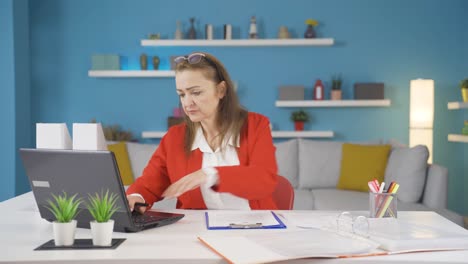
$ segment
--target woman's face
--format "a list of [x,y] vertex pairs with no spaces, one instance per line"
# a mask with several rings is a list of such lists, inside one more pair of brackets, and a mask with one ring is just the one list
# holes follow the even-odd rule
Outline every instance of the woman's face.
[[189,117],[192,122],[213,121],[215,120],[220,99],[224,96],[223,82],[217,85],[216,83],[211,80],[206,78],[200,70],[186,70],[181,72],[177,72],[175,79],[176,81],[176,89],[182,104],[185,114]]

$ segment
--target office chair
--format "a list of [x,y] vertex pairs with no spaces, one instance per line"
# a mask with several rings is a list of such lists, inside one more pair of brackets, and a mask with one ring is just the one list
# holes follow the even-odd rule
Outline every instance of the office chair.
[[278,176],[278,183],[274,192],[273,193],[273,199],[275,202],[279,210],[291,210],[293,209],[294,199],[294,190],[290,182],[286,178],[282,176]]

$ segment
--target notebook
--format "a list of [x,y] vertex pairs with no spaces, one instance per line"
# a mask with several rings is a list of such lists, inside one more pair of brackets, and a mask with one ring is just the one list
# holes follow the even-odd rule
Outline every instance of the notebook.
[[[87,201],[90,194],[100,193],[107,190],[118,195],[116,204],[119,208],[112,218],[115,222],[113,231],[126,232],[135,232],[150,228],[158,227],[173,223],[181,219],[185,215],[164,212],[148,211],[143,215],[132,213],[128,205],[124,188],[114,154],[109,151],[89,151],[67,150],[35,149],[20,149],[20,153],[41,217],[49,221],[55,221],[53,214],[46,208],[47,200],[52,199],[51,193],[58,195],[65,192],[69,195],[76,195]],[[89,228],[89,224],[93,219],[83,202],[77,217],[78,227]]]

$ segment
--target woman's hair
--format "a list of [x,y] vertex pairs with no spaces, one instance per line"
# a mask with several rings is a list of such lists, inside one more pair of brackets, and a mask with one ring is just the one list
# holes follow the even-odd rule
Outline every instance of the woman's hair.
[[[225,82],[225,92],[224,97],[220,99],[216,123],[220,131],[218,135],[221,144],[227,136],[232,136],[233,142],[237,142],[239,139],[241,130],[247,117],[247,110],[241,106],[233,85],[233,83],[227,71],[222,63],[217,58],[210,54],[203,52],[204,56],[198,63],[190,64],[187,59],[178,63],[175,70],[176,72],[191,71],[200,71],[206,78],[211,80],[218,84],[223,81]],[[199,124],[192,122],[188,116],[184,112],[184,116],[187,127],[184,140],[184,147],[185,153],[188,157],[190,155],[196,132]],[[221,145],[221,149],[223,151],[225,146]]]

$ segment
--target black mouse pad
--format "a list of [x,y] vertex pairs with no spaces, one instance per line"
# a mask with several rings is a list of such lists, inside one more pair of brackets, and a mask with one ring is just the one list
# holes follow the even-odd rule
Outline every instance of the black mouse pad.
[[67,250],[88,249],[116,249],[120,244],[126,240],[125,238],[118,238],[116,239],[112,239],[111,245],[107,246],[97,246],[93,245],[92,239],[76,239],[74,240],[74,244],[70,246],[56,246],[53,239],[50,240],[33,250]]

